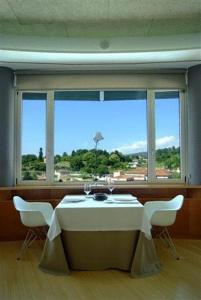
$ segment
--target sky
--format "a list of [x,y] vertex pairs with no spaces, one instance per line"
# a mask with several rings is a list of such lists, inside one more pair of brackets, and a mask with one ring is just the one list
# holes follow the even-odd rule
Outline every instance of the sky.
[[[147,150],[147,132],[146,109],[146,100],[125,100],[121,101],[55,101],[55,125],[54,123],[55,137],[54,144],[55,154],[61,154],[66,151],[69,155],[73,150],[80,149],[91,149],[95,147],[93,138],[97,132],[101,132],[104,138],[98,145],[99,149],[104,149],[110,152],[114,150],[118,150],[125,154],[141,152]],[[40,146],[45,156],[45,136],[46,104],[46,100],[24,100],[23,105],[22,132],[22,154],[38,154]],[[156,149],[179,145],[179,105],[178,99],[164,99],[155,101],[155,106],[156,118],[155,122],[156,132]]]

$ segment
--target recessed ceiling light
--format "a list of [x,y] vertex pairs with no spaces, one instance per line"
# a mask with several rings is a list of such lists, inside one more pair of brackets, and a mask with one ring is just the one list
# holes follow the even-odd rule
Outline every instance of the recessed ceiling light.
[[109,42],[106,40],[102,40],[100,43],[100,48],[105,50],[106,49],[110,48],[109,47]]

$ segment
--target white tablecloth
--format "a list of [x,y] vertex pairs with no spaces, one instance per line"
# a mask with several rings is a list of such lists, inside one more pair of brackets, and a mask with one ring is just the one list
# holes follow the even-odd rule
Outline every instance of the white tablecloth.
[[[62,230],[75,231],[119,231],[140,230],[145,233],[147,238],[151,238],[151,225],[147,217],[144,212],[144,207],[137,199],[137,198],[130,195],[117,195],[115,194],[108,197],[108,201],[117,199],[118,200],[122,199],[122,202],[115,202],[107,203],[107,201],[96,201],[91,198],[87,198],[83,195],[73,196],[65,196],[63,199],[55,209],[52,218],[51,224],[47,235],[50,241],[60,234]],[[130,199],[134,199],[132,202],[126,201]],[[74,200],[79,202],[69,202]],[[80,202],[78,200],[86,200]]]

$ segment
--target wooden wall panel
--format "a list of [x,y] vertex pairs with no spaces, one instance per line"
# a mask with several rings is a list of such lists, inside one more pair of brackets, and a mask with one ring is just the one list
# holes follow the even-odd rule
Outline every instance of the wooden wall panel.
[[[181,210],[178,212],[175,224],[170,229],[172,236],[178,238],[188,238],[201,239],[201,186],[190,187],[186,186],[150,186],[122,187],[116,187],[113,193],[130,193],[138,197],[141,203],[145,203],[146,201],[159,200],[169,200],[178,194],[183,194],[185,198],[184,204]],[[83,194],[83,188],[49,187],[24,187],[0,188],[0,240],[17,240],[24,239],[26,228],[21,224],[19,214],[14,208],[12,200],[14,195],[18,195],[28,201],[50,201],[54,208],[66,194]],[[107,189],[95,188],[92,192],[108,192]]]
[[2,200],[4,201],[0,201],[0,240],[18,240],[24,238],[26,233],[26,228],[21,224],[20,219],[19,213],[16,211],[13,205],[12,201],[8,201]]

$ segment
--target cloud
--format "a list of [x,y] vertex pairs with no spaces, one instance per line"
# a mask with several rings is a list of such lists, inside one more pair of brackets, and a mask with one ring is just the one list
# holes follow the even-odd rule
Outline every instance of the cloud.
[[[147,151],[147,141],[145,140],[141,140],[143,141],[137,141],[130,144],[123,145],[113,150],[117,150],[125,154],[141,152]],[[156,149],[170,147],[174,146],[178,146],[178,142],[175,136],[166,136],[164,137],[158,138],[156,141]]]
[[175,136],[165,136],[167,137],[163,137],[156,140],[156,147],[157,149],[162,148],[170,147],[174,146],[178,146],[178,144],[177,140]]
[[119,147],[116,149],[114,150],[118,150],[118,151],[123,153],[126,154],[133,153],[137,152],[146,151],[147,146],[147,142],[145,141],[138,141],[136,142],[135,142],[131,144],[123,145]]

